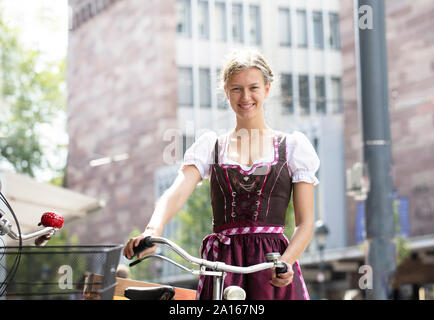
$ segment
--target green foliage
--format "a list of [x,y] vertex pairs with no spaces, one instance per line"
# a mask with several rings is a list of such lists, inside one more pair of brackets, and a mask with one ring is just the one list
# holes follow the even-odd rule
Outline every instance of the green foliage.
[[397,199],[396,198],[393,202],[394,225],[395,231],[395,237],[394,241],[396,246],[396,260],[397,266],[398,266],[405,261],[410,254],[411,252],[411,247],[409,241],[404,237],[400,235],[400,225],[398,205],[399,205],[399,200]]
[[[40,52],[32,50],[24,50],[19,41],[19,33],[5,25],[0,14],[0,156],[0,161],[7,160],[18,172],[34,177],[36,169],[45,168],[54,170],[45,155],[44,149],[41,145],[41,128],[55,119],[66,107],[65,69],[66,65],[65,58],[60,61],[48,62],[42,61]],[[62,145],[57,147],[61,149]]]
[[185,250],[191,254],[198,256],[200,246],[204,237],[212,232],[212,210],[210,196],[210,187],[209,180],[205,179],[200,186],[199,184],[196,188],[187,201],[184,207],[177,215],[174,220],[180,226],[174,240]]

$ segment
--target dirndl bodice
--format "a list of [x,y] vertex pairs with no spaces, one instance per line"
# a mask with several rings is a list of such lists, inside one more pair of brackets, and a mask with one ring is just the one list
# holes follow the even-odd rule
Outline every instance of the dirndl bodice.
[[[214,261],[221,261],[227,264],[239,266],[246,266],[266,262],[265,254],[269,252],[278,252],[282,255],[288,245],[288,240],[283,233],[288,205],[291,199],[292,183],[287,161],[285,136],[276,133],[274,139],[274,158],[272,162],[255,164],[248,170],[244,170],[241,166],[222,164],[223,147],[219,147],[219,139],[215,142],[214,155],[214,162],[211,166],[210,181],[210,193],[213,216],[213,234],[206,236],[201,247],[201,257]],[[308,300],[309,296],[302,275],[298,261],[293,264],[294,275],[292,283],[288,286],[279,288],[270,285],[271,271],[267,270],[245,275],[228,273],[225,279],[224,286],[237,285],[246,290],[247,300],[294,299]],[[212,299],[212,277],[201,277],[198,286],[198,299]]]

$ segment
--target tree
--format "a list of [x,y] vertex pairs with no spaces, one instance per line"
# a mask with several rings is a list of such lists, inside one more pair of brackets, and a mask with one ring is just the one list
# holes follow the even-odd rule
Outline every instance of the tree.
[[[42,61],[40,52],[33,50],[24,50],[19,41],[19,33],[6,25],[0,14],[0,156],[0,161],[6,161],[14,167],[17,172],[34,177],[36,169],[43,169],[56,170],[50,163],[41,144],[41,134],[43,126],[49,124],[65,109],[66,104],[65,73],[65,60],[50,62]],[[66,146],[58,146],[59,150]]]

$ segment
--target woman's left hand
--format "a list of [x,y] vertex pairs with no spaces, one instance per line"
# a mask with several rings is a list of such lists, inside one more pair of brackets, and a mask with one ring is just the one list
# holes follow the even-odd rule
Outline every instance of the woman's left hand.
[[287,272],[285,273],[280,273],[276,275],[276,273],[275,269],[271,269],[272,280],[271,278],[270,283],[271,284],[276,287],[282,287],[287,286],[292,283],[294,273],[291,265],[287,263],[285,263],[287,266]]

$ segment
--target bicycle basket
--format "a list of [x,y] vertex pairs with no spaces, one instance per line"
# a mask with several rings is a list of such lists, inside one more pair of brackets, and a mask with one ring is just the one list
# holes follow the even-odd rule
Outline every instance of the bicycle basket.
[[[105,300],[112,299],[116,283],[116,271],[121,253],[122,245],[108,245],[104,246],[48,246],[42,247],[22,246],[21,253],[18,247],[7,246],[0,248],[0,284],[8,286],[3,298],[10,299],[48,299],[71,300],[84,299],[88,296]],[[7,276],[8,265],[14,262],[18,254],[20,254],[19,264],[13,278]],[[88,277],[97,273],[100,277]],[[99,281],[94,283],[88,281]],[[93,287],[93,291],[88,289]]]

